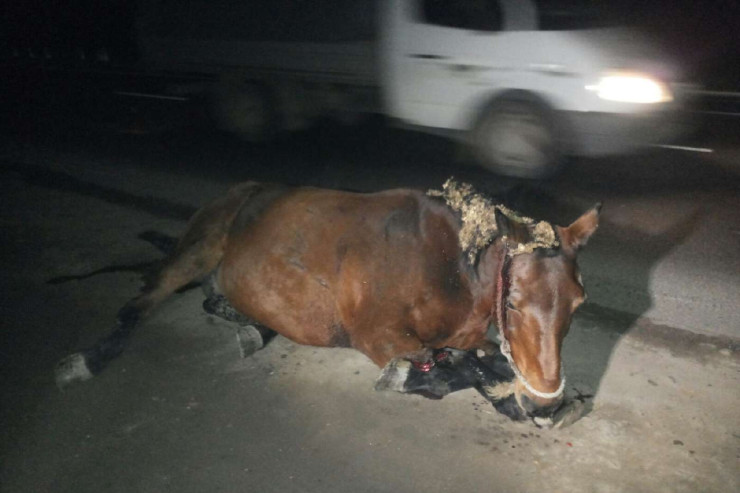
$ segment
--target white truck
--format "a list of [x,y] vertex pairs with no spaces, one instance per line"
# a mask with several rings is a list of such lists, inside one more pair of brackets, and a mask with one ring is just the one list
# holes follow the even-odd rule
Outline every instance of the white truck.
[[663,142],[678,130],[673,112],[679,104],[671,70],[650,45],[631,32],[620,28],[593,28],[592,18],[573,29],[572,13],[582,16],[586,10],[562,10],[564,22],[550,4],[549,10],[530,0],[272,0],[267,2],[222,0],[144,0],[136,28],[144,64],[172,72],[206,74],[212,79],[213,107],[221,125],[253,141],[278,131],[298,129],[325,115],[349,122],[362,113],[382,113],[393,121],[424,131],[448,136],[466,143],[477,163],[498,173],[534,178],[552,173],[565,155],[601,155],[622,152],[648,144]]

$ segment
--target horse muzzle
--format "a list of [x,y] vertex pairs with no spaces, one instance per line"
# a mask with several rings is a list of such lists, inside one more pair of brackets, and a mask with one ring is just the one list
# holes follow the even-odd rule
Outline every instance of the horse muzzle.
[[558,410],[562,404],[564,399],[564,392],[558,391],[549,394],[541,392],[537,395],[530,392],[527,385],[519,378],[515,384],[514,392],[516,397],[517,402],[527,416],[532,417],[548,418],[554,415]]
[[546,418],[551,417],[559,410],[563,403],[563,396],[561,395],[552,399],[531,398],[525,393],[517,394],[517,401],[526,414],[528,416]]

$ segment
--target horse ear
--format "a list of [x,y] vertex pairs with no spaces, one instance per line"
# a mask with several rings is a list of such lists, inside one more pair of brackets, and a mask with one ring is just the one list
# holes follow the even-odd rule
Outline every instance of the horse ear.
[[597,203],[594,207],[585,213],[566,228],[558,227],[558,230],[563,248],[570,251],[575,252],[586,244],[588,240],[598,227],[600,211],[602,206],[602,203]]

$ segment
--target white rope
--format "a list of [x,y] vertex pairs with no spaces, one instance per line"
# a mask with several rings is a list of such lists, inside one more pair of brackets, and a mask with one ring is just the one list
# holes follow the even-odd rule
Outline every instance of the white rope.
[[500,330],[499,336],[501,341],[500,348],[501,352],[507,359],[515,375],[521,382],[523,384],[527,391],[536,396],[545,399],[553,399],[558,397],[563,394],[565,387],[565,378],[561,361],[560,374],[560,385],[556,391],[552,392],[543,392],[536,389],[530,384],[518,368],[511,354],[511,349],[508,341],[503,334],[503,330]]

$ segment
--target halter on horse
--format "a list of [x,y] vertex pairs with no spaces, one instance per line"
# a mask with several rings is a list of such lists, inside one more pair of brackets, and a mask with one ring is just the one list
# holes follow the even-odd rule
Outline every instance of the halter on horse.
[[[474,262],[480,251],[497,240],[504,246],[500,249],[495,289],[495,304],[492,318],[497,327],[501,353],[506,358],[516,379],[517,401],[522,408],[532,407],[532,397],[540,403],[540,409],[535,409],[535,414],[543,414],[542,407],[548,411],[556,407],[561,402],[565,389],[565,378],[562,362],[558,365],[559,385],[553,390],[543,390],[534,386],[520,369],[514,356],[507,334],[518,329],[510,326],[508,314],[511,310],[518,312],[509,299],[511,287],[511,268],[513,258],[520,255],[570,256],[575,267],[575,251],[584,245],[598,225],[598,215],[600,204],[586,214],[569,228],[554,227],[545,221],[537,222],[500,204],[494,204],[487,198],[476,193],[470,185],[458,183],[451,179],[443,185],[442,191],[430,190],[427,195],[442,197],[451,208],[460,214],[462,225],[460,232],[460,246],[467,254],[469,262]],[[573,297],[574,310],[585,298],[581,277],[576,268],[576,279],[580,292]],[[505,384],[494,390],[489,388],[489,394],[501,399],[514,392],[514,388],[507,389]],[[555,334],[567,331],[568,326],[560,323],[560,327],[548,327]],[[561,249],[561,241],[556,231],[562,234],[566,240]],[[523,354],[520,359],[525,360],[532,355]],[[558,343],[556,352],[559,359],[560,348]],[[495,217],[497,221],[491,221],[491,217]]]

